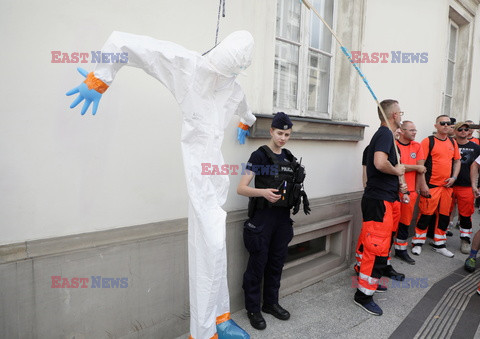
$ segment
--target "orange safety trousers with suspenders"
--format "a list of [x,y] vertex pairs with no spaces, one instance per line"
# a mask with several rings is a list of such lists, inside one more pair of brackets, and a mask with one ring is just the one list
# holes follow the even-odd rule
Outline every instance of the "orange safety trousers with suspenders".
[[[410,202],[401,204],[400,218],[398,227],[394,241],[394,247],[396,252],[401,251],[407,251],[409,228],[412,220],[418,195],[416,191],[416,181],[417,171],[410,171],[405,173],[405,180],[408,187]],[[401,159],[401,163],[405,165],[417,165],[417,162],[421,160],[425,160],[423,149],[421,144],[412,140],[407,144],[403,144],[397,140],[397,146],[400,152]],[[400,192],[400,200],[403,201],[403,194]]]
[[[460,160],[458,146],[453,138],[448,137],[444,141],[431,136],[422,141],[422,145],[427,156],[425,163],[427,170],[425,175],[427,184],[430,190],[431,197],[427,198],[420,195],[419,206],[419,216],[415,230],[415,235],[411,243],[415,246],[421,246],[425,243],[429,226],[435,222],[434,237],[433,245],[438,248],[445,247],[446,241],[446,232],[449,222],[449,218],[453,192],[453,188],[443,186],[446,180],[452,176],[453,160]],[[438,220],[435,221],[435,216],[438,212]]]
[[392,242],[392,233],[396,230],[400,216],[400,201],[391,202],[380,200],[365,198],[362,198],[362,208],[363,218],[362,229],[359,237],[356,255],[357,263],[355,270],[359,273],[358,284],[357,288],[367,296],[371,296],[376,291],[378,284],[378,279],[382,278],[382,274],[389,261],[389,254]]

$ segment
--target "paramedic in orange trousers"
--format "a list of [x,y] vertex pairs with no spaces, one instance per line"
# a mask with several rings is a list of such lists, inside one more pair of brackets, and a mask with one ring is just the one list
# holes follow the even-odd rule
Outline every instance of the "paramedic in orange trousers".
[[381,125],[372,138],[367,151],[366,156],[367,182],[361,204],[363,219],[362,228],[358,240],[357,257],[361,255],[361,263],[359,270],[357,290],[354,297],[354,303],[370,314],[377,315],[382,315],[383,311],[373,300],[373,294],[377,291],[379,278],[383,275],[397,277],[398,273],[387,263],[391,244],[391,236],[399,217],[400,210],[399,191],[399,177],[405,173],[405,167],[399,163],[396,154],[393,133],[400,125],[402,113],[398,101],[389,99],[380,102],[392,131],[387,127],[387,123],[378,109]]
[[418,174],[423,174],[427,169],[423,166],[425,159],[422,147],[420,143],[414,141],[417,132],[415,124],[410,121],[403,121],[399,133],[399,137],[396,141],[400,154],[401,162],[405,167],[405,179],[407,184],[410,197],[409,203],[401,203],[400,219],[394,244],[395,252],[395,256],[407,263],[413,265],[416,261],[410,257],[407,251],[407,242],[409,226],[412,220],[415,204],[417,199],[416,184],[416,178]]
[[458,146],[455,140],[448,135],[451,129],[451,118],[445,115],[441,115],[436,118],[435,127],[437,131],[436,135],[427,137],[421,142],[426,159],[424,164],[428,171],[423,175],[419,176],[420,201],[419,202],[419,216],[412,243],[412,253],[416,255],[420,255],[427,236],[427,229],[433,218],[436,212],[438,212],[438,222],[435,227],[433,243],[433,250],[445,256],[452,258],[455,255],[446,248],[446,232],[449,222],[449,218],[453,191],[452,187],[458,176],[460,169],[460,156]]

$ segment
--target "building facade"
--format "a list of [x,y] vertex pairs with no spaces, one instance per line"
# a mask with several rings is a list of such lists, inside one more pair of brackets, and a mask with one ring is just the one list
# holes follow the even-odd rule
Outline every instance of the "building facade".
[[[2,100],[0,202],[0,337],[127,337],[131,336],[172,338],[188,332],[187,194],[180,148],[181,111],[170,93],[157,81],[138,69],[124,67],[102,99],[96,116],[68,109],[72,99],[63,94],[83,81],[75,67],[94,70],[93,57],[114,29],[175,42],[201,54],[214,46],[219,1],[174,2],[141,0],[134,3],[126,1],[36,3],[0,2],[0,34],[5,52],[0,54],[5,82],[0,83]],[[227,128],[222,150],[227,164],[242,165],[254,150],[266,143],[272,114],[281,110],[291,115],[295,127],[288,147],[308,169],[305,187],[311,202],[312,214],[294,216],[295,236],[291,243],[282,281],[282,295],[289,294],[346,268],[352,263],[352,254],[361,225],[360,201],[362,193],[361,153],[379,126],[376,104],[360,78],[341,51],[341,47],[311,10],[296,0],[226,1],[226,17],[219,22],[219,40],[238,28],[251,31],[256,43],[252,65],[238,78],[258,119],[245,146],[236,143],[236,119]],[[399,100],[405,119],[415,121],[419,140],[432,133],[435,116],[445,113],[459,120],[480,121],[480,0],[354,0],[311,0],[362,69],[379,100],[390,98]],[[232,312],[243,308],[242,276],[247,258],[242,239],[242,226],[246,216],[247,199],[235,194],[240,175],[230,175],[230,192],[224,208],[227,212],[228,273]],[[75,61],[74,54],[86,56]]]

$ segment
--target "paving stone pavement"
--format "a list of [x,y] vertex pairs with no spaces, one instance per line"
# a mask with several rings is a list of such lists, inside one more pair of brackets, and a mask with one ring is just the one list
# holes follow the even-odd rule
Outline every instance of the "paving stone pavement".
[[[397,271],[405,274],[410,284],[393,283],[387,278],[388,292],[375,294],[374,299],[384,311],[383,316],[374,316],[367,313],[353,303],[355,288],[351,286],[354,275],[353,262],[348,269],[308,287],[282,298],[279,303],[292,314],[288,321],[281,321],[268,314],[264,314],[268,327],[262,331],[251,328],[245,309],[232,314],[234,321],[247,331],[252,339],[259,338],[387,338],[400,338],[404,336],[395,331],[425,295],[432,287],[436,283],[441,281],[463,266],[467,255],[460,252],[460,242],[458,229],[452,228],[454,235],[447,240],[447,248],[455,254],[454,258],[448,258],[433,251],[427,241],[420,256],[411,255],[416,261],[416,265],[409,265],[396,258],[392,258],[392,265]],[[474,234],[479,228],[480,217],[477,211],[473,218],[473,225]],[[470,298],[480,298],[476,293]],[[436,298],[440,300],[442,296],[441,292]],[[477,331],[476,337],[480,337],[480,331]],[[188,338],[188,334],[179,338]],[[469,326],[479,326],[475,324]]]

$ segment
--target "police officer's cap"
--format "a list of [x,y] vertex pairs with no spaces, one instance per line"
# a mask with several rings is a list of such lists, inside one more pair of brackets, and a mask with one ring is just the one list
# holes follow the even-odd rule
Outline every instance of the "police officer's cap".
[[285,130],[292,128],[293,124],[288,116],[288,115],[283,112],[279,112],[274,115],[274,117],[272,121],[271,127],[274,128]]

